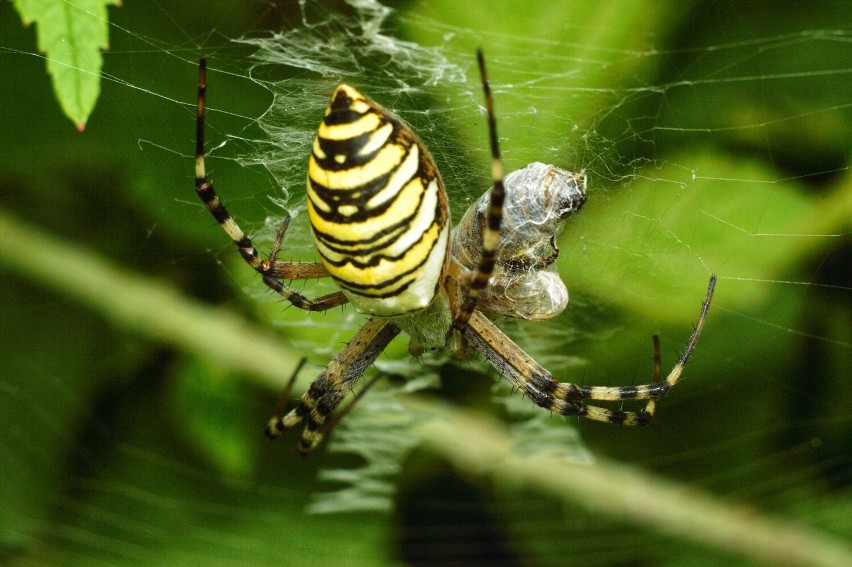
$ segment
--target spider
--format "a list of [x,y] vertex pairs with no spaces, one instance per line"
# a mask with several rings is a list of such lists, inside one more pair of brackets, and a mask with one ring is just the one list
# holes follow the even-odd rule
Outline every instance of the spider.
[[[267,259],[263,258],[220,201],[205,173],[204,145],[206,58],[200,58],[197,102],[195,180],[197,194],[247,262],[269,288],[303,311],[323,311],[348,303],[371,317],[323,370],[294,408],[285,414],[281,406],[264,430],[270,439],[304,422],[298,449],[303,455],[312,451],[329,431],[329,417],[375,359],[401,331],[409,334],[411,354],[447,347],[458,357],[478,352],[535,404],[557,414],[625,425],[647,425],[654,414],[655,404],[678,381],[704,326],[715,284],[713,275],[696,324],[682,355],[664,380],[642,385],[615,387],[589,386],[559,381],[512,341],[491,320],[503,315],[532,319],[550,318],[567,304],[567,290],[551,267],[558,253],[554,239],[565,219],[578,210],[585,200],[586,176],[535,163],[504,178],[492,99],[482,51],[476,51],[485,103],[490,141],[493,185],[469,210],[454,232],[450,231],[449,203],[440,174],[426,147],[403,121],[346,83],[336,87],[321,123],[308,160],[307,212],[321,262],[290,262],[277,260],[290,220],[285,217]],[[311,299],[299,294],[285,282],[331,276],[341,290]],[[585,403],[587,401],[648,400],[642,411],[622,411]]]

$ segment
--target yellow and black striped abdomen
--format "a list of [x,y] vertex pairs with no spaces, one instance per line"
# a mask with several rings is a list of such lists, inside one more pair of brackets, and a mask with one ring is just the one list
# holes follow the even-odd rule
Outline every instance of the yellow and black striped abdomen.
[[307,209],[317,247],[324,266],[359,312],[389,317],[406,314],[425,308],[434,298],[445,269],[449,239],[449,210],[443,183],[431,157],[412,131],[398,118],[350,86],[343,84],[336,89],[317,134],[309,162],[307,186]]

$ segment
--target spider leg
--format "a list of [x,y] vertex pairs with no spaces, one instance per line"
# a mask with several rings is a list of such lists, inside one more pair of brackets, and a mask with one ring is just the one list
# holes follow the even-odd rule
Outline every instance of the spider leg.
[[575,415],[582,416],[586,414],[586,408],[581,402],[565,399],[557,399],[552,395],[561,384],[546,370],[542,367],[507,336],[491,321],[479,311],[474,311],[466,325],[459,330],[463,337],[488,360],[495,369],[536,404],[545,409],[565,415]]
[[454,323],[457,328],[461,328],[467,323],[475,309],[480,291],[486,287],[494,269],[496,254],[499,242],[503,203],[505,198],[505,190],[503,182],[504,172],[499,148],[492,94],[489,84],[482,49],[477,49],[477,55],[487,114],[492,160],[491,166],[493,182],[485,226],[483,231],[482,256],[476,269],[470,276],[464,291],[464,298],[458,313],[456,314]]
[[654,353],[653,356],[653,373],[652,382],[656,383],[660,381],[661,377],[661,356],[660,341],[659,336],[655,334],[652,338],[653,348]]
[[[662,397],[672,388],[681,377],[683,370],[696,346],[706,320],[716,283],[716,276],[712,275],[710,279],[706,295],[701,307],[698,319],[685,349],[678,361],[664,380],[637,386],[621,387],[579,386],[572,384],[562,384],[556,390],[555,395],[567,399],[578,399],[582,398],[605,401],[634,399],[647,400],[653,401]],[[653,414],[653,403],[649,403],[644,413]]]
[[[677,382],[684,367],[688,361],[696,345],[705,323],[715,288],[716,282],[716,277],[714,273],[710,279],[707,292],[700,311],[699,317],[694,327],[693,332],[687,345],[677,364],[667,377],[665,381],[669,389]],[[659,341],[655,335],[655,378],[655,382],[659,381],[660,356]],[[651,416],[654,414],[656,406],[656,398],[652,398],[646,405],[644,412]]]
[[276,279],[285,279],[289,280],[298,279],[312,279],[316,278],[329,277],[329,273],[321,262],[293,262],[279,261],[277,258],[280,252],[283,241],[290,223],[291,219],[288,214],[283,220],[270,250],[269,256],[266,262],[269,266],[264,266],[266,275]]
[[[653,359],[653,372],[652,383],[659,383],[661,378],[661,353],[659,336],[655,334],[652,338],[654,352]],[[652,399],[649,400],[644,409],[645,412],[652,415],[654,412],[656,404],[656,400]]]
[[302,358],[282,391],[274,415],[280,418],[283,414],[287,404],[288,404],[290,395],[297,379],[299,373],[306,363],[308,358]]
[[[715,286],[716,278],[712,276],[697,322],[684,352],[664,381],[637,386],[621,387],[586,386],[557,381],[552,375],[519,347],[480,312],[474,312],[468,322],[459,332],[503,375],[539,406],[562,415],[575,415],[598,421],[629,425],[647,425],[654,414],[654,401],[664,396],[679,379],[686,364],[697,343],[705,322]],[[631,399],[651,400],[643,410],[638,412],[614,410],[586,404],[583,400],[612,401]]]
[[302,397],[297,407],[284,416],[276,415],[270,420],[265,430],[265,435],[270,438],[278,437],[288,428],[296,426],[304,420],[305,424],[298,448],[301,454],[306,455],[318,445],[326,432],[323,427],[328,417],[367,369],[390,342],[401,331],[398,327],[384,319],[374,317],[369,320],[334,358]]
[[341,292],[332,293],[312,300],[301,295],[284,284],[281,279],[303,279],[328,276],[321,264],[313,263],[292,264],[276,260],[284,235],[289,224],[289,218],[285,219],[279,231],[269,260],[262,260],[259,253],[248,236],[241,229],[218,197],[211,182],[207,180],[204,155],[205,108],[206,94],[206,58],[202,56],[199,61],[199,74],[196,121],[195,181],[196,191],[202,201],[224,231],[235,244],[246,263],[261,275],[265,284],[297,307],[308,311],[322,311],[341,305],[347,301]]
[[330,420],[326,421],[322,428],[318,433],[319,441],[327,437],[330,433],[344,417],[350,413],[358,401],[360,401],[373,385],[387,375],[379,374],[368,381],[347,405],[335,413]]

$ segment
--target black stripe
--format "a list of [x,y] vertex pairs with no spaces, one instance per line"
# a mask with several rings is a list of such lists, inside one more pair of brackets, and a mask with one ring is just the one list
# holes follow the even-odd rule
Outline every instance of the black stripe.
[[[379,290],[387,287],[405,278],[415,271],[424,263],[422,262],[410,270],[393,277],[377,284],[360,284],[335,277],[332,273],[332,277],[339,285],[357,293],[372,289]],[[350,262],[349,260],[345,260],[337,265],[342,265]],[[428,260],[428,254],[426,258]]]
[[244,236],[243,238],[236,242],[237,246],[241,248],[253,248],[253,245],[251,241],[248,237]]
[[488,222],[488,226],[491,231],[499,231],[502,218],[503,195],[499,193],[495,193],[492,189],[491,200],[491,205],[489,209]]
[[645,426],[649,425],[652,419],[652,416],[646,412],[636,412],[634,415],[633,425],[640,426]]
[[614,424],[623,424],[626,419],[627,419],[628,415],[626,412],[613,410],[607,415],[607,421]]
[[[360,202],[366,202],[367,200],[386,186],[389,179],[397,169],[395,167],[393,170],[368,180],[362,184],[352,188],[342,189],[336,189],[327,187],[309,176],[308,178],[312,189],[316,192],[317,196],[332,207],[336,204],[356,204]],[[358,198],[353,197],[354,194],[361,194]]]
[[405,292],[416,279],[416,277],[412,277],[409,281],[405,282],[400,286],[389,291],[378,292],[372,293],[368,292],[364,289],[350,289],[346,283],[334,278],[337,282],[339,286],[347,288],[350,292],[366,298],[383,299],[398,296]]
[[319,429],[322,424],[313,419],[309,414],[305,422],[305,430],[311,432],[315,432]]
[[334,98],[330,104],[329,109],[330,112],[323,118],[323,122],[328,126],[332,126],[354,122],[366,114],[374,111],[372,108],[363,114],[354,111],[351,107],[354,101],[348,96],[344,90],[337,90]]
[[662,397],[669,391],[671,387],[669,383],[665,382],[657,382],[659,383],[654,383],[647,386],[650,398],[655,399]]
[[[208,206],[208,209],[212,215],[220,225],[225,224],[231,217],[229,213],[225,207],[220,203],[215,206]],[[205,201],[208,205],[213,201]]]
[[[420,262],[410,269],[389,279],[373,285],[358,284],[332,276],[339,286],[357,294],[372,297],[390,297],[399,294],[418,278],[410,276],[416,272],[428,261],[434,246],[433,246]],[[393,284],[404,280],[406,277],[410,279],[403,285],[395,289],[378,293],[368,293],[368,290],[384,290]],[[357,262],[350,260],[345,260],[338,264],[328,261],[333,265],[342,265],[349,262],[358,266]],[[327,261],[326,257],[322,257]]]
[[[394,121],[389,121],[380,116],[383,120],[377,128],[356,137],[343,140],[333,140],[317,136],[317,140],[322,151],[327,158],[319,158],[314,152],[313,156],[318,165],[324,170],[336,172],[363,165],[371,161],[379,152],[390,144],[404,145],[397,135],[399,124]],[[360,152],[370,140],[371,136],[388,122],[395,126],[385,143],[368,154],[361,155]],[[342,164],[334,159],[339,155],[346,155],[346,160]]]
[[319,398],[316,408],[323,416],[327,416],[331,414],[335,409],[340,401],[338,397],[327,394]]
[[483,254],[479,264],[478,269],[471,283],[472,287],[478,290],[484,288],[487,284],[494,270],[495,262],[495,253],[483,251]]
[[[373,236],[366,239],[354,241],[345,241],[334,239],[325,233],[314,229],[314,234],[316,239],[321,241],[327,248],[338,253],[349,256],[364,256],[379,252],[387,247],[401,237],[410,223],[414,215],[413,215],[377,233]],[[372,246],[365,245],[373,242]]]
[[549,393],[554,391],[558,384],[553,378],[551,374],[543,369],[541,370],[533,370],[530,375],[530,380],[537,388]]
[[625,400],[637,398],[638,390],[636,387],[621,387],[617,390],[619,390],[619,398]]
[[564,416],[582,416],[587,413],[585,406],[579,403],[571,402],[563,400],[561,404],[557,403],[560,401],[551,398],[547,398],[550,400],[550,404],[545,408]]
[[575,389],[570,395],[570,397],[575,398],[586,398],[591,397],[592,387],[583,385],[574,385]]

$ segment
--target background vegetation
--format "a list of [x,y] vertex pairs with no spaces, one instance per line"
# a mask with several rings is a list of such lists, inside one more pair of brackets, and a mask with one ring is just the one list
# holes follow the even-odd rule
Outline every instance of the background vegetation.
[[[581,377],[588,383],[646,380],[651,334],[660,333],[667,367],[693,321],[707,276],[713,270],[722,276],[713,312],[686,381],[662,406],[655,426],[638,432],[587,423],[553,425],[576,429],[600,464],[578,467],[548,457],[510,455],[503,426],[467,413],[474,408],[501,416],[489,402],[490,377],[475,366],[442,368],[443,392],[423,412],[458,405],[430,430],[433,442],[405,458],[392,513],[305,514],[311,494],[330,487],[317,479],[319,469],[358,463],[355,458],[322,452],[299,460],[287,442],[267,445],[259,436],[281,384],[302,354],[290,347],[283,306],[246,295],[243,287],[251,278],[192,195],[195,59],[202,49],[221,53],[217,83],[217,107],[235,114],[217,116],[216,133],[261,136],[246,118],[260,116],[272,101],[269,93],[244,78],[250,49],[226,40],[299,24],[297,7],[258,2],[171,2],[167,7],[132,1],[109,12],[112,25],[100,99],[82,134],[61,114],[31,27],[25,28],[9,2],[0,5],[0,98],[3,102],[0,162],[0,392],[0,557],[12,564],[267,564],[279,562],[373,564],[413,561],[526,564],[735,564],[772,559],[772,533],[784,560],[837,564],[851,535],[850,458],[852,452],[848,384],[852,338],[849,295],[850,146],[849,31],[835,29],[851,15],[845,3],[733,6],[726,3],[601,3],[594,9],[560,1],[533,11],[508,2],[501,10],[466,12],[454,2],[408,3],[398,9],[485,33],[548,38],[556,14],[567,22],[588,22],[589,33],[572,39],[621,53],[644,43],[668,54],[644,85],[674,85],[686,71],[715,85],[668,92],[614,111],[625,123],[688,124],[696,131],[660,129],[646,147],[625,135],[615,167],[647,159],[659,179],[695,179],[677,163],[715,177],[694,182],[699,204],[647,177],[610,189],[563,238],[563,250],[579,250],[578,238],[600,243],[613,233],[628,234],[603,266],[584,270],[569,253],[561,266],[572,292],[572,349],[588,362]],[[258,168],[242,168],[221,159],[215,175],[242,219],[259,224],[269,210],[270,177]],[[705,267],[677,254],[687,248],[626,219],[627,202],[655,200],[673,210],[644,212],[686,230]],[[752,80],[726,83],[706,46],[750,45],[748,61],[732,61]],[[693,216],[700,209],[735,227],[769,227],[789,239],[734,236],[705,228]],[[744,523],[743,542],[725,543],[700,522],[726,529]],[[635,77],[625,72],[623,85],[587,72],[590,88],[625,89]],[[400,33],[427,44],[441,41],[402,25]],[[602,136],[619,141],[617,122],[601,120]],[[523,124],[507,122],[508,136],[522,138]],[[463,147],[479,126],[457,133]],[[537,340],[535,327],[523,327],[531,347]],[[775,57],[771,37],[788,48]],[[783,518],[791,524],[762,523],[762,517]],[[525,140],[524,151],[533,152],[540,140]]]

